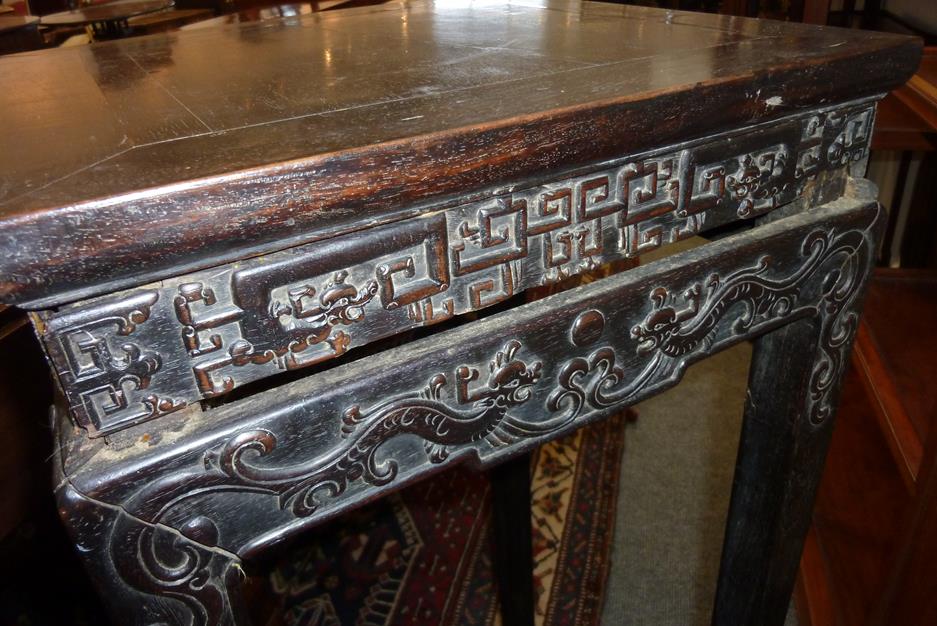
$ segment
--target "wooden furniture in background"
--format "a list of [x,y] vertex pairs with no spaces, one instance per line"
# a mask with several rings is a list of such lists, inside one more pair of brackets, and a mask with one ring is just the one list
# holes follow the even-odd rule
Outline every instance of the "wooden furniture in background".
[[6,13],[0,16],[0,54],[4,54],[37,48],[41,46],[42,40],[38,30],[39,18],[32,16],[22,16]]
[[[937,213],[932,209],[937,192],[933,174],[937,171],[937,98],[930,99],[937,89],[927,87],[935,78],[933,71],[937,57],[937,48],[925,47],[922,65],[909,83],[888,94],[878,106],[872,144],[872,151],[897,151],[900,155],[893,190],[880,189],[891,197],[884,200],[890,214],[881,252],[881,264],[907,267],[937,266]],[[916,167],[911,167],[915,156],[920,157]],[[907,212],[902,211],[907,203]]]
[[192,24],[207,20],[213,19],[214,12],[209,9],[172,9],[174,10],[163,11],[132,17],[127,20],[128,27],[134,34],[145,35],[182,28],[186,25]]
[[0,459],[0,492],[3,498],[3,505],[0,509],[0,540],[7,536],[35,507],[52,476],[43,469],[45,452],[43,435],[48,426],[42,415],[52,398],[51,385],[45,375],[46,365],[25,313],[16,309],[0,305],[0,378],[0,439],[10,445]]
[[174,0],[117,0],[103,4],[96,4],[73,10],[49,14],[42,16],[40,22],[44,26],[52,28],[61,27],[66,28],[89,25],[96,39],[110,39],[129,36],[132,32],[128,20],[134,17],[165,11],[174,5]]
[[[832,426],[836,399],[884,217],[864,179],[876,99],[914,73],[921,43],[908,37],[589,3],[552,2],[545,6],[404,2],[318,14],[294,21],[160,35],[0,59],[0,73],[13,79],[0,98],[6,118],[0,156],[0,300],[29,310],[56,377],[56,492],[62,517],[118,623],[229,624],[247,619],[239,589],[245,567],[306,529],[458,462],[488,468],[675,385],[690,364],[741,341],[756,341],[712,623],[768,626],[783,623]],[[520,293],[730,225],[740,232],[650,264],[477,320],[473,315]],[[419,341],[394,344],[412,328],[443,324]]]
[[920,118],[929,124],[932,129],[937,129],[937,47],[926,47],[918,70],[905,85],[895,90],[895,96]]
[[937,621],[937,597],[932,563],[937,550],[937,525],[934,518],[937,501],[935,454],[937,443],[937,366],[932,355],[937,338],[933,322],[937,317],[937,272],[925,270],[879,269],[872,280],[853,355],[853,363],[818,498],[813,527],[804,552],[797,594],[801,623],[807,626],[886,626],[892,624],[929,624]]
[[[913,192],[900,252],[901,267],[937,269],[937,213],[935,199],[937,195],[937,152],[929,149],[924,156]],[[896,90],[895,96],[914,114],[908,118],[916,118],[929,127],[928,139],[932,141],[937,131],[937,47],[927,47],[923,56],[921,66],[905,87]]]

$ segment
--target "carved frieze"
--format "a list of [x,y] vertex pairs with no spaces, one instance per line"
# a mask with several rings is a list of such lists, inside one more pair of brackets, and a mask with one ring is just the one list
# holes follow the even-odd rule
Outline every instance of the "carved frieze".
[[[82,303],[43,315],[47,328],[43,337],[79,424],[93,435],[110,432],[199,400],[220,396],[245,383],[340,356],[350,348],[494,304],[531,287],[555,282],[618,258],[631,257],[731,221],[756,217],[798,198],[811,178],[824,171],[839,171],[863,157],[868,147],[874,105],[864,101],[621,159],[569,174],[565,179],[523,189],[494,190],[490,196],[408,220],[178,278],[116,296],[115,302],[137,302],[146,293],[146,325],[135,331],[135,341],[123,341],[122,327],[108,318],[108,304]],[[75,317],[86,320],[81,327],[66,322]]]
[[[368,499],[437,470],[445,464],[472,459],[484,464],[545,441],[675,385],[689,365],[731,345],[790,324],[809,324],[815,331],[804,336],[804,358],[813,363],[800,411],[817,427],[829,417],[855,329],[863,285],[871,269],[882,210],[873,202],[849,202],[784,219],[675,257],[674,264],[653,264],[481,320],[363,362],[355,362],[215,410],[214,417],[162,447],[130,445],[117,464],[107,464],[110,484],[93,496],[121,514],[110,537],[116,573],[136,590],[180,599],[193,614],[214,616],[231,611],[230,599],[218,588],[200,582],[222,576],[235,558]],[[350,306],[367,299],[372,289],[353,290],[337,275],[330,284]],[[300,309],[329,308],[317,298]],[[149,323],[142,314],[126,316],[133,324]],[[160,467],[156,476],[146,472],[148,464]],[[132,431],[117,436],[132,442]]]

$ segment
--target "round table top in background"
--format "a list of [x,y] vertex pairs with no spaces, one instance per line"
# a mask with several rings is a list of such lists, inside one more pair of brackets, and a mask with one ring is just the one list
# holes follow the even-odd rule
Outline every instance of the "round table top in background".
[[174,0],[119,0],[111,3],[90,6],[75,10],[50,14],[40,17],[41,24],[45,26],[77,26],[91,23],[124,20],[135,16],[152,13],[171,8],[174,4]]
[[180,28],[185,31],[219,27],[223,26],[276,19],[294,18],[314,13],[313,7],[308,2],[298,4],[287,4],[266,6],[233,13],[229,13],[216,17],[187,24]]
[[15,30],[21,28],[38,25],[39,21],[39,17],[33,16],[7,15],[0,15],[0,32],[5,32]]

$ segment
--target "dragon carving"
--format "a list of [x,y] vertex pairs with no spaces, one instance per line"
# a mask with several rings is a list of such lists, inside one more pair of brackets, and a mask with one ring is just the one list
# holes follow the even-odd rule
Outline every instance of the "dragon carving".
[[422,391],[389,400],[363,412],[357,404],[344,411],[342,433],[344,442],[328,457],[287,467],[266,467],[250,462],[272,452],[276,446],[276,435],[263,429],[241,433],[216,450],[206,454],[205,466],[216,469],[239,484],[280,494],[281,506],[290,506],[297,516],[308,516],[317,510],[319,493],[334,497],[344,492],[350,481],[361,479],[375,486],[388,484],[397,476],[397,464],[393,459],[377,460],[377,453],[388,442],[401,435],[412,434],[421,438],[430,461],[437,464],[447,458],[450,446],[464,444],[486,438],[496,445],[499,426],[511,408],[527,401],[531,395],[530,387],[540,379],[541,362],[529,364],[515,357],[522,344],[512,339],[489,363],[487,381],[473,390],[470,384],[479,378],[479,371],[464,365],[456,368],[456,407],[441,399],[441,391],[448,382],[445,374],[434,374]]
[[[363,412],[356,404],[343,411],[342,442],[330,453],[306,463],[281,466],[257,462],[277,449],[277,435],[263,428],[243,431],[204,453],[199,468],[167,475],[151,483],[123,505],[132,515],[118,517],[116,535],[132,550],[115,552],[114,564],[122,577],[140,591],[174,597],[186,605],[197,623],[220,623],[230,619],[235,609],[222,581],[238,577],[239,570],[229,554],[204,548],[218,544],[218,528],[210,518],[201,515],[188,519],[175,533],[165,519],[185,501],[210,492],[246,491],[280,495],[280,505],[300,517],[311,515],[319,508],[321,495],[338,496],[346,490],[349,482],[361,479],[374,486],[389,484],[397,476],[397,461],[376,459],[379,450],[391,440],[407,434],[421,437],[430,463],[445,461],[450,447],[486,439],[499,446],[498,432],[510,409],[530,400],[532,387],[541,377],[541,361],[528,363],[516,357],[522,343],[512,339],[489,361],[486,380],[473,388],[481,376],[477,369],[463,365],[455,368],[455,403],[445,401],[441,393],[448,381],[445,374],[432,375],[423,390],[394,398]],[[161,618],[171,607],[158,607]]]
[[[564,427],[575,419],[586,405],[602,408],[630,401],[653,380],[664,382],[674,380],[697,353],[706,353],[716,341],[719,328],[732,307],[743,307],[732,326],[733,334],[738,335],[788,322],[797,317],[820,315],[820,335],[818,361],[810,383],[810,415],[813,423],[820,423],[831,413],[833,382],[838,380],[856,323],[856,314],[850,307],[857,294],[863,267],[868,264],[868,248],[860,232],[850,231],[834,239],[829,232],[815,231],[804,242],[802,264],[791,272],[778,278],[771,278],[766,275],[774,266],[771,257],[762,257],[756,265],[739,270],[723,278],[714,273],[704,284],[696,283],[683,292],[684,306],[675,305],[667,289],[659,287],[651,291],[652,311],[629,332],[637,341],[636,354],[652,356],[642,370],[633,376],[626,376],[614,349],[608,346],[600,348],[587,357],[575,357],[561,367],[557,387],[548,399],[547,409],[561,415],[548,423],[551,428]],[[821,286],[820,304],[797,305],[809,276],[826,271]],[[508,417],[503,429],[520,429],[522,425]]]
[[289,290],[287,294],[288,305],[275,300],[269,305],[269,314],[274,318],[288,317],[286,321],[280,321],[286,330],[294,330],[307,336],[300,342],[304,347],[325,341],[331,333],[333,325],[349,325],[358,321],[364,316],[363,309],[378,291],[377,281],[372,280],[367,282],[360,293],[356,287],[346,282],[348,271],[341,271],[336,273],[332,279],[326,283],[318,297],[318,303],[309,304],[317,294],[316,288],[307,284]]
[[791,275],[778,279],[771,279],[764,275],[773,265],[770,257],[762,257],[756,266],[740,270],[723,279],[714,273],[707,281],[705,291],[701,284],[696,283],[682,294],[687,306],[679,310],[669,302],[669,292],[664,288],[657,288],[649,295],[654,306],[643,322],[631,328],[631,336],[639,341],[637,354],[646,354],[657,351],[676,359],[694,351],[705,341],[709,339],[728,309],[736,305],[744,305],[745,311],[736,322],[735,331],[742,332],[763,321],[785,317],[794,309],[803,277],[817,269],[823,259],[823,244],[814,247],[807,261]]

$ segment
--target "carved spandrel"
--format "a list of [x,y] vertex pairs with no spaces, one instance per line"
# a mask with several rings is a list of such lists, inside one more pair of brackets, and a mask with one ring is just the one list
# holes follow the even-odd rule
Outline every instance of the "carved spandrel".
[[[161,359],[160,380],[173,379],[172,393],[156,395],[190,403],[224,394],[245,383],[338,357],[349,349],[417,326],[431,324],[498,303],[531,287],[555,282],[623,257],[633,257],[731,221],[759,216],[799,197],[807,181],[822,171],[837,171],[845,178],[845,166],[861,158],[868,144],[873,105],[862,103],[813,113],[612,162],[556,182],[508,192],[430,214],[169,281],[148,290],[160,295],[153,311],[164,321],[144,328],[140,355],[124,352],[116,341],[108,343],[113,364],[142,359],[149,352]],[[131,388],[99,392],[95,414],[116,410]],[[90,363],[90,356],[73,347],[82,358]],[[63,377],[63,386],[76,384]]]

